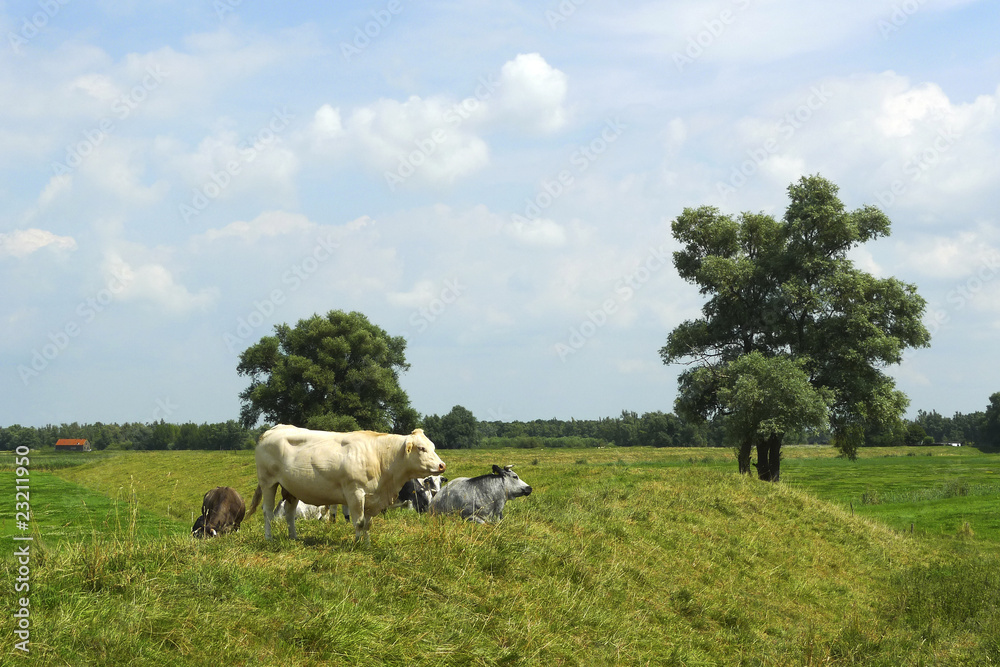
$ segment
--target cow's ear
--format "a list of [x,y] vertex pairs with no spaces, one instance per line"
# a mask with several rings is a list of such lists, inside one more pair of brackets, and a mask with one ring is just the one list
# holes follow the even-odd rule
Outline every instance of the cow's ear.
[[494,464],[492,467],[493,468],[493,472],[498,475],[502,475],[502,469],[498,466]]
[[413,447],[413,438],[409,436],[404,440],[405,448],[405,453],[408,454],[412,451]]

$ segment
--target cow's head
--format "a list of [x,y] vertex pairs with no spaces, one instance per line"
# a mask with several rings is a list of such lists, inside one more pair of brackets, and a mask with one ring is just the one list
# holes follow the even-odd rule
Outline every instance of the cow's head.
[[213,537],[217,535],[215,528],[205,526],[206,519],[206,515],[201,515],[196,521],[192,529],[192,536],[201,538],[208,537]]
[[493,473],[501,478],[504,488],[505,494],[508,499],[517,497],[530,495],[532,492],[532,487],[519,478],[519,477],[512,469],[511,465],[505,466],[502,470],[498,465],[493,465]]
[[446,469],[446,465],[436,453],[434,444],[429,440],[421,429],[415,429],[405,440],[405,452],[408,458],[425,474],[440,474]]

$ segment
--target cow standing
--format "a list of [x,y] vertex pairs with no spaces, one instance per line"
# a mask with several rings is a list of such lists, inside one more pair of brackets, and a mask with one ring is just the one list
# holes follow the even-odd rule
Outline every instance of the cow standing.
[[271,524],[277,485],[289,494],[286,516],[290,538],[295,539],[295,506],[301,501],[316,505],[347,504],[355,530],[355,539],[370,543],[369,531],[371,518],[391,505],[403,484],[409,479],[443,472],[446,466],[436,453],[434,445],[419,428],[406,436],[362,431],[346,433],[310,430],[286,425],[279,425],[265,432],[258,442],[255,452],[258,483],[248,515],[252,515],[263,499],[265,537],[271,540]]
[[458,478],[445,485],[431,501],[429,510],[431,514],[460,513],[463,518],[480,523],[497,521],[503,518],[504,505],[508,499],[529,495],[533,490],[512,471],[512,465],[502,469],[494,464],[492,473],[473,478]]
[[238,531],[246,511],[245,504],[239,493],[231,487],[224,487],[220,486],[207,492],[203,498],[202,513],[195,523],[192,529],[192,535],[196,537],[212,537],[234,531]]

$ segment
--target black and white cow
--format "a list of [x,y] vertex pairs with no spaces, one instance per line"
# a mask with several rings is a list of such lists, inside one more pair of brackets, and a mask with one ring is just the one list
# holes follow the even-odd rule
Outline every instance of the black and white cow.
[[245,504],[239,493],[231,487],[224,487],[220,486],[207,492],[203,498],[202,513],[195,523],[192,529],[192,535],[196,537],[211,537],[238,530],[245,515]]
[[410,480],[400,490],[395,506],[407,507],[423,513],[428,511],[431,500],[441,490],[442,484],[449,480],[439,475],[434,475]]
[[462,518],[479,523],[494,522],[503,518],[504,505],[508,499],[529,495],[532,491],[531,487],[523,481],[512,470],[512,465],[502,469],[494,464],[492,473],[473,478],[458,478],[445,485],[437,495],[431,500],[429,510],[431,514],[461,513]]

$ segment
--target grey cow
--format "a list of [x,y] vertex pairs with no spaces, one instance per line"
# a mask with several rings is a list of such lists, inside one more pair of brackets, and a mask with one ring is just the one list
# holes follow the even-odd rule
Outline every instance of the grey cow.
[[494,522],[503,518],[504,505],[508,499],[529,495],[533,490],[512,471],[512,465],[502,469],[494,464],[492,473],[473,478],[458,478],[451,481],[431,500],[429,510],[431,514],[460,513],[463,518],[479,523]]

